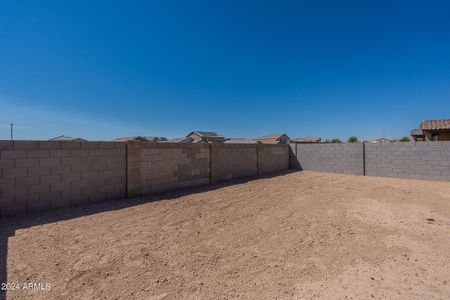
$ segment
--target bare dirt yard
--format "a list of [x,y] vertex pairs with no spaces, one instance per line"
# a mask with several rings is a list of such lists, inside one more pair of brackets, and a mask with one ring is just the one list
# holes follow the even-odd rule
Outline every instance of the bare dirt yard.
[[11,283],[50,283],[50,291],[22,290],[9,290],[5,296],[9,299],[306,299],[450,299],[450,183],[305,172],[295,172],[263,179],[169,193],[139,201],[122,201],[72,208],[25,217],[1,220],[2,252],[4,281]]

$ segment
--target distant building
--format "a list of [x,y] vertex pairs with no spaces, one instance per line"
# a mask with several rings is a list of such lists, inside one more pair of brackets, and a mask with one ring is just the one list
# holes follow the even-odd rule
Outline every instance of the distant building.
[[[206,144],[210,143],[210,142],[208,142],[204,140],[193,140],[193,141],[189,143],[194,144],[201,144],[205,143]],[[212,143],[213,143],[212,141],[211,144]]]
[[291,143],[319,143],[321,141],[321,137],[315,136],[306,136],[304,137],[295,139],[291,139]]
[[421,123],[419,128],[411,130],[411,135],[415,141],[450,141],[450,119],[443,119],[441,120],[426,120]]
[[412,129],[410,133],[414,141],[425,141],[426,139],[424,134],[422,130],[418,128],[414,129]]
[[167,138],[163,137],[144,136],[132,136],[128,137],[122,137],[111,140],[114,142],[126,142],[134,140],[138,141],[147,142],[156,142],[167,141]]
[[83,142],[87,141],[87,140],[80,138],[72,137],[64,135],[60,135],[53,138],[49,139],[49,141],[70,141]]
[[202,141],[210,143],[224,143],[225,139],[222,135],[215,132],[198,131],[194,131],[192,132],[186,136],[193,139],[192,143],[195,143],[199,141]]
[[253,139],[237,138],[233,139],[232,137],[232,139],[228,139],[224,142],[227,144],[261,144],[261,142],[257,140]]
[[193,139],[189,137],[184,137],[182,138],[176,138],[165,141],[159,141],[162,143],[192,143],[193,141]]
[[370,141],[370,143],[388,143],[392,141],[385,138],[378,138],[380,139],[375,139]]
[[256,140],[264,144],[288,144],[289,142],[289,137],[285,134],[270,134],[268,135],[267,135],[256,138]]

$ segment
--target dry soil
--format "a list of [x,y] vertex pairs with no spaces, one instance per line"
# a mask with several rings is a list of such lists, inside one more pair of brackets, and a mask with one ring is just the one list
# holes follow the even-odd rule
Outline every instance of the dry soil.
[[50,291],[22,290],[8,290],[7,299],[294,299],[450,299],[450,183],[305,172],[296,172],[269,178],[165,194],[156,198],[85,206],[18,218],[1,220],[2,256],[8,265],[0,271],[9,283],[50,283]]

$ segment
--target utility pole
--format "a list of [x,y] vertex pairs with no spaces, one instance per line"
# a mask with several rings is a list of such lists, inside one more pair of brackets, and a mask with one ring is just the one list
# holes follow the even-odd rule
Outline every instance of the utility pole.
[[11,127],[10,132],[10,136],[12,142],[13,140],[13,128],[14,124],[12,123],[10,125]]

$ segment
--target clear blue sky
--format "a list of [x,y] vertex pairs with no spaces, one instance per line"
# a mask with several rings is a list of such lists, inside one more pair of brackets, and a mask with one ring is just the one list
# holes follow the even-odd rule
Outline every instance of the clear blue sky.
[[61,134],[84,137],[90,139],[107,139],[127,135],[158,135],[172,137],[183,136],[192,130],[218,131],[229,137],[251,137],[273,132],[285,132],[292,137],[318,135],[325,138],[357,136],[363,139],[383,136],[395,138],[406,135],[424,119],[437,118],[450,118],[450,1],[194,1],[3,1],[0,5],[0,139],[9,139],[9,123],[16,123],[16,138],[21,139],[44,139]]

